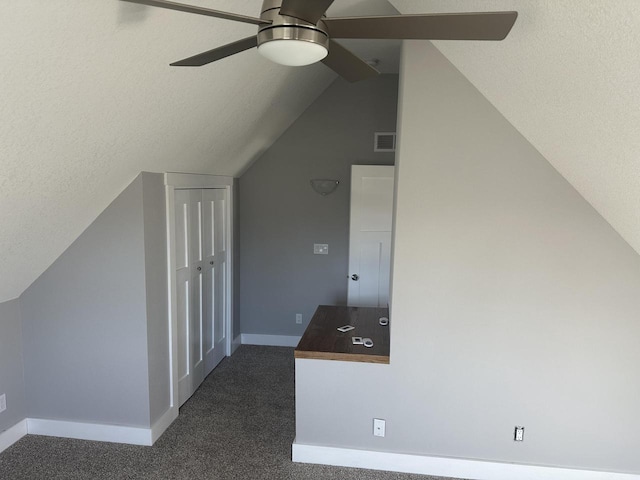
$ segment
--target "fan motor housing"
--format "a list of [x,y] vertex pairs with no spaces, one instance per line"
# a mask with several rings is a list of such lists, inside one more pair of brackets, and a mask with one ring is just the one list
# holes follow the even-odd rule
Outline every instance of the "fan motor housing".
[[281,15],[279,12],[282,4],[282,0],[264,0],[260,17],[261,19],[270,21],[272,23],[260,26],[257,38],[258,46],[271,41],[280,40],[295,40],[304,41],[320,45],[327,49],[329,46],[329,39],[325,23],[321,20],[315,25],[300,19],[294,17]]

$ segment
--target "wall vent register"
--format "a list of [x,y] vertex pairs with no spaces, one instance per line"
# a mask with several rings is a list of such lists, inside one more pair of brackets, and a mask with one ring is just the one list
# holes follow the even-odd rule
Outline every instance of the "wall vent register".
[[374,152],[395,152],[396,144],[396,132],[375,132],[374,137]]

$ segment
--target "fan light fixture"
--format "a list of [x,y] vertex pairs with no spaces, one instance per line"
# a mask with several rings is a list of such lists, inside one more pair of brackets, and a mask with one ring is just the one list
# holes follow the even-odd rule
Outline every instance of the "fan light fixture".
[[326,179],[312,179],[310,182],[313,189],[319,194],[325,196],[330,194],[334,192],[337,188],[340,182],[338,180]]
[[328,52],[327,48],[320,44],[313,43],[308,41],[292,39],[271,40],[258,46],[258,52],[267,59],[279,64],[289,66],[303,66],[315,63],[323,59],[327,56]]
[[489,40],[502,40],[508,35],[517,17],[516,11],[376,16],[332,17],[325,15],[335,0],[263,0],[259,18],[182,3],[171,0],[122,0],[128,2],[240,22],[257,26],[259,33],[178,61],[170,64],[179,67],[199,67],[256,47],[263,56],[279,64],[294,66],[306,65],[321,61],[348,81],[353,82],[374,77],[380,73],[375,68],[341,45],[334,39]]
[[263,17],[271,21],[270,25],[261,27],[258,33],[257,40],[258,52],[263,56],[276,63],[289,66],[303,66],[318,62],[325,58],[328,54],[329,40],[327,33],[323,28],[325,24],[320,20],[317,25],[311,25],[291,17],[283,17],[279,15],[280,2],[278,0],[276,8],[272,8],[263,13]]

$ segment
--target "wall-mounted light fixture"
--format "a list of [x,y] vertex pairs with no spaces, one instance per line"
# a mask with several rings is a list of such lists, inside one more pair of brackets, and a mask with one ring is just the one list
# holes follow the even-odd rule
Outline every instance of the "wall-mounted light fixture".
[[315,192],[324,196],[328,195],[334,192],[338,186],[340,182],[338,180],[326,179],[311,179],[310,183]]

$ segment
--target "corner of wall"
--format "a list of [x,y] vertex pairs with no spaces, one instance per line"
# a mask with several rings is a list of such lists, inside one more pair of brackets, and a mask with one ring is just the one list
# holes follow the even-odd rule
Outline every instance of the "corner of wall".
[[24,353],[22,331],[22,322],[20,308],[20,298],[0,303],[0,395],[4,395],[6,403],[6,410],[0,413],[0,452],[7,448],[26,434],[25,382],[24,365]]
[[171,399],[170,330],[168,310],[168,299],[169,291],[167,265],[167,218],[164,179],[164,175],[159,173],[142,172],[143,198],[144,248],[147,336],[147,347],[149,394],[150,426],[163,419],[171,408]]

